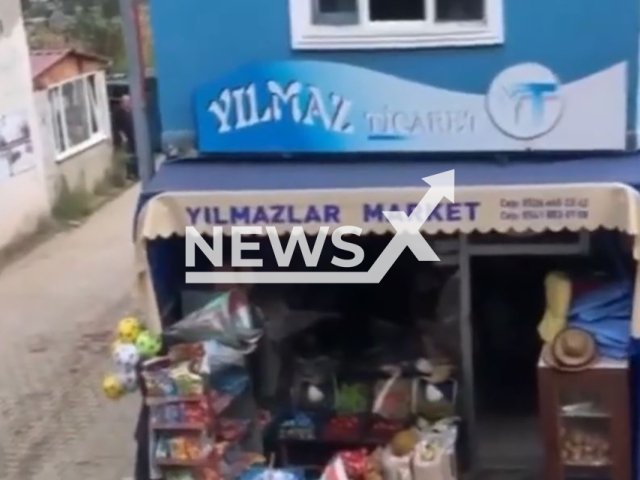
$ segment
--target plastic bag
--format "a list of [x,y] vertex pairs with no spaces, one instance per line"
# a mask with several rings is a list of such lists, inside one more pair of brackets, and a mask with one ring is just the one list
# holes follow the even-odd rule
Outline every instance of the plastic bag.
[[455,451],[455,446],[449,442],[450,438],[440,435],[435,435],[417,445],[413,458],[413,464],[414,480],[456,480],[457,476],[457,471]]
[[388,380],[376,382],[375,391],[375,396],[373,412],[387,419],[403,419],[407,417],[411,414],[412,406],[412,400],[413,384],[414,380],[402,378],[400,368]]
[[190,314],[175,324],[165,332],[165,336],[169,341],[180,343],[194,343],[207,340],[214,339],[225,345],[238,349],[247,353],[254,350],[262,334],[261,323],[261,316],[251,307],[245,294],[237,289],[227,292],[214,294],[211,300],[202,308]]
[[586,309],[575,314],[572,318],[573,319],[586,322],[594,322],[611,318],[630,318],[632,313],[632,302],[631,298],[620,301],[615,301],[604,305],[596,306],[590,309]]
[[456,446],[458,435],[457,418],[449,418],[437,422],[419,430],[422,440],[416,448],[413,460],[414,480],[457,480],[457,469]]
[[382,475],[384,480],[412,480],[411,467],[412,456],[408,455],[401,457],[395,456],[387,446],[382,453]]
[[222,368],[232,365],[241,366],[245,366],[244,352],[225,345],[214,339],[203,342],[205,370],[209,373],[214,373]]
[[598,308],[611,303],[621,301],[628,301],[631,296],[631,285],[626,281],[619,281],[606,284],[579,297],[574,300],[569,314],[571,317],[578,316],[583,312]]

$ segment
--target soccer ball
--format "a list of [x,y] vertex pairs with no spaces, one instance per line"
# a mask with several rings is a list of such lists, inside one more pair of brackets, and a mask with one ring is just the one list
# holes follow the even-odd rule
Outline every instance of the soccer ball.
[[115,355],[115,353],[119,348],[121,346],[125,344],[120,340],[115,340],[111,345],[111,351],[112,355]]
[[124,371],[129,371],[135,369],[136,366],[140,359],[140,355],[135,345],[128,343],[124,343],[117,346],[114,351],[113,356],[115,363]]
[[159,336],[153,334],[147,331],[144,331],[139,334],[137,339],[135,343],[137,350],[142,358],[148,358],[152,357],[156,355],[160,352],[162,346]]
[[135,371],[126,372],[122,377],[124,391],[127,393],[131,393],[136,391],[138,387],[138,379],[137,375]]
[[106,397],[112,400],[116,400],[123,396],[124,392],[124,387],[123,382],[119,376],[115,375],[108,375],[104,377],[102,385],[103,391]]
[[128,317],[121,320],[118,325],[118,337],[121,342],[126,343],[134,343],[136,340],[142,329],[140,322],[136,318],[132,317]]

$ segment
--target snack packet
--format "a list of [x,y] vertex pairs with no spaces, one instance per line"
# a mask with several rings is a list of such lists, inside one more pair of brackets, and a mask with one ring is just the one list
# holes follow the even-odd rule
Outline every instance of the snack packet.
[[201,395],[204,391],[203,379],[200,375],[192,372],[188,363],[184,362],[172,368],[169,373],[171,380],[175,383],[178,395],[187,396]]
[[173,437],[168,440],[170,455],[171,459],[182,460],[187,460],[191,459],[187,446],[187,438],[183,437]]
[[165,459],[169,458],[171,454],[169,442],[168,438],[164,436],[160,436],[157,440],[155,447],[155,450],[154,454],[156,459]]
[[167,370],[161,369],[163,370],[145,371],[142,372],[142,377],[145,384],[147,397],[160,397],[173,396],[178,394],[176,386]]
[[189,424],[199,424],[207,422],[207,411],[204,402],[200,403],[190,403],[192,402],[184,404],[183,412],[183,422]]

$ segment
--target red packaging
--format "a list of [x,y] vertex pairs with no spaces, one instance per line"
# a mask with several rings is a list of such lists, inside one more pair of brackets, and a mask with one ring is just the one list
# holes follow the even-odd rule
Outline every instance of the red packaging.
[[188,424],[199,424],[206,423],[207,419],[207,415],[206,408],[204,403],[186,403],[184,406],[184,422]]
[[373,439],[382,443],[386,443],[390,441],[396,433],[404,429],[405,421],[394,420],[380,419],[374,423],[368,435]]
[[365,475],[367,469],[368,455],[367,449],[365,449],[342,451],[338,453],[344,464],[347,475],[351,479],[359,479]]
[[361,432],[361,423],[360,418],[354,415],[346,415],[344,416],[337,416],[332,418],[327,425],[324,431],[324,437],[329,440],[353,440],[358,438]]

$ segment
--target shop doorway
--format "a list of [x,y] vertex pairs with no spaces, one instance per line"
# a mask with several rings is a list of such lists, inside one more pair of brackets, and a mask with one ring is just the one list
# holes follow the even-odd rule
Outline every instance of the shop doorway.
[[[631,257],[623,238],[612,232],[602,232],[583,236],[582,247],[576,242],[576,252],[570,252],[562,241],[562,234],[547,235],[538,241],[539,252],[508,254],[509,248],[504,246],[501,256],[482,255],[471,255],[470,281],[473,348],[473,392],[476,422],[475,441],[475,463],[480,479],[536,480],[543,477],[544,453],[538,407],[537,370],[542,344],[537,329],[546,309],[545,278],[552,271],[566,272],[574,281],[574,292],[580,289],[580,284],[599,278],[619,278],[632,275],[624,258]],[[557,249],[554,253],[554,240]]]
[[472,285],[474,348],[475,396],[477,415],[477,460],[483,468],[497,471],[532,472],[542,464],[543,456],[542,446],[538,437],[536,371],[541,345],[536,329],[545,309],[544,280],[547,270],[546,262],[536,257],[498,257],[494,258],[477,258],[472,263]]

